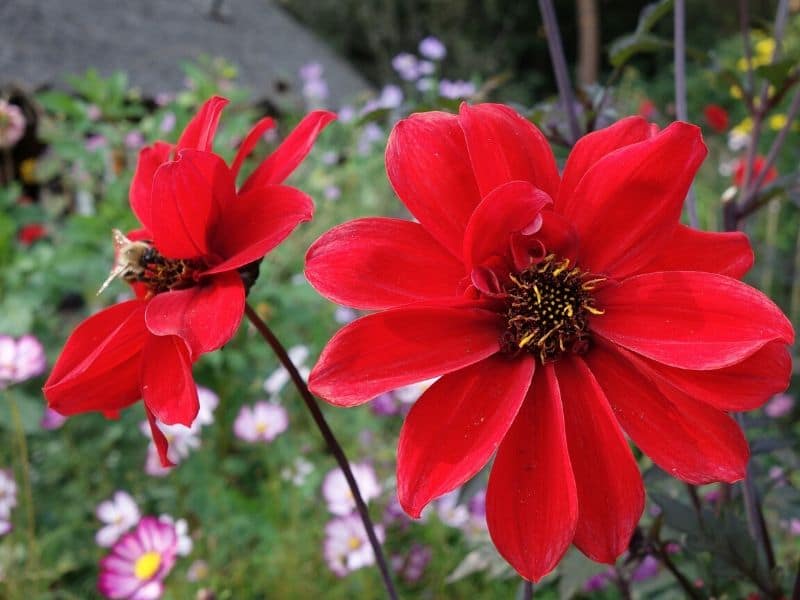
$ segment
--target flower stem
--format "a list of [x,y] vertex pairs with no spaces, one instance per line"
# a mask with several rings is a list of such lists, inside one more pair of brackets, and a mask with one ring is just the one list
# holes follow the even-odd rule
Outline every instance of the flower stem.
[[544,25],[550,54],[560,98],[566,115],[571,138],[570,142],[574,144],[581,135],[580,129],[575,108],[575,100],[570,81],[570,77],[565,58],[558,24],[552,0],[539,0],[539,5]]
[[302,397],[329,449],[343,472],[351,491],[371,545],[389,598],[397,600],[397,594],[393,584],[387,563],[370,517],[344,451],[326,421],[315,398],[310,392],[307,385],[288,355],[287,351],[268,326],[258,315],[250,305],[245,305],[245,313],[261,335],[273,350],[281,363],[289,374],[295,386]]
[[22,489],[24,496],[27,526],[27,540],[28,546],[27,550],[26,569],[27,573],[38,573],[38,551],[35,530],[35,515],[30,474],[29,454],[25,432],[16,399],[10,393],[8,399],[15,433],[22,480]]
[[[675,80],[675,99],[677,118],[682,121],[689,122],[688,113],[686,84],[685,27],[686,20],[685,13],[685,0],[675,0],[674,13],[674,58]],[[696,197],[693,185],[689,189],[686,200],[686,205],[690,224],[694,229],[699,226],[696,203]]]
[[[748,524],[751,534],[756,542],[763,550],[769,572],[773,572],[776,565],[770,537],[766,525],[756,489],[752,477],[752,456],[748,463],[745,479],[741,483]],[[745,431],[745,425],[743,413],[736,413],[736,420],[743,432]]]
[[523,600],[533,600],[533,583],[527,580],[523,580],[523,591],[522,596]]

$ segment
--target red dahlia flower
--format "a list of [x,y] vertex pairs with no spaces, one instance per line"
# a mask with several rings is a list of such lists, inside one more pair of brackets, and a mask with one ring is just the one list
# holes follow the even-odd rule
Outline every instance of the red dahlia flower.
[[729,128],[729,116],[727,111],[721,106],[714,104],[710,104],[705,107],[703,113],[707,123],[716,133],[724,133]]
[[398,451],[398,495],[404,509],[416,518],[427,503],[470,479],[496,454],[489,479],[486,504],[488,527],[499,552],[526,578],[536,581],[553,569],[572,541],[589,558],[610,563],[625,550],[644,506],[643,482],[623,431],[666,472],[692,484],[739,480],[745,473],[749,446],[727,411],[751,410],[787,386],[791,365],[786,345],[794,340],[790,323],[767,297],[737,280],[752,266],[752,251],[743,233],[703,233],[678,224],[684,197],[706,151],[698,127],[676,122],[657,134],[642,117],[630,117],[578,140],[560,177],[547,142],[537,128],[506,106],[485,104],[462,107],[459,115],[433,112],[412,115],[394,127],[386,153],[387,172],[396,193],[419,222],[388,218],[365,218],[345,223],[324,234],[307,252],[306,276],[318,291],[339,304],[379,311],[348,324],[331,339],[310,376],[310,389],[337,406],[355,406],[389,390],[441,375],[410,410],[400,435]]
[[160,455],[165,465],[167,442],[153,421],[190,426],[199,408],[191,367],[200,355],[221,348],[234,334],[244,314],[245,288],[239,270],[259,259],[285,239],[298,224],[311,219],[314,205],[308,195],[281,183],[307,155],[319,133],[335,116],[323,110],[310,113],[273,153],[258,166],[237,191],[235,182],[241,165],[265,131],[275,124],[268,117],[256,123],[241,145],[231,168],[212,150],[212,142],[225,99],[216,97],[208,100],[182,133],[176,146],[159,141],[141,151],[130,191],[130,203],[143,228],[125,236],[116,231],[117,265],[111,275],[125,278],[135,289],[137,298],[103,310],[82,322],[70,336],[43,389],[50,407],[64,415],[98,410],[110,417],[142,397]]

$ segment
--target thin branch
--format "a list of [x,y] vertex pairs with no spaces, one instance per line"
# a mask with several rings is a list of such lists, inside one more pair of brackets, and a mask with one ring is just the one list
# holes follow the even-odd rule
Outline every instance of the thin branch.
[[755,198],[770,169],[775,162],[785,140],[795,120],[800,112],[800,88],[795,93],[786,116],[787,120],[776,136],[765,159],[762,167],[751,187],[750,197],[743,207],[746,208],[748,203],[752,201],[750,198]]
[[575,99],[571,85],[570,78],[563,50],[563,46],[552,0],[539,0],[539,5],[545,29],[550,57],[553,67],[560,98],[566,115],[572,144],[581,136],[581,132],[575,108]]
[[697,600],[702,600],[704,596],[699,591],[692,583],[678,568],[672,560],[667,552],[666,547],[663,543],[659,542],[655,544],[655,548],[663,565],[666,567],[677,581],[688,597]]
[[533,585],[531,581],[524,580],[523,585],[523,600],[533,600]]
[[[685,0],[675,0],[674,11],[674,59],[675,81],[675,101],[678,120],[689,122],[688,114],[686,80],[686,67],[685,28],[686,24],[685,7]],[[699,227],[695,193],[693,183],[689,188],[686,200],[686,204],[690,225],[695,228]]]
[[[745,479],[741,482],[748,525],[751,534],[759,547],[763,550],[769,572],[773,571],[776,565],[774,554],[758,496],[753,482],[752,471],[752,457],[750,457],[747,467]],[[743,432],[745,431],[745,423],[742,413],[736,413],[736,420]]]
[[306,405],[330,450],[344,474],[352,494],[369,539],[389,598],[397,600],[397,594],[392,581],[387,563],[366,506],[352,472],[348,459],[326,421],[315,399],[309,390],[306,383],[291,360],[286,350],[271,330],[252,308],[249,304],[245,304],[245,311],[249,319],[273,350],[281,363],[287,371]]

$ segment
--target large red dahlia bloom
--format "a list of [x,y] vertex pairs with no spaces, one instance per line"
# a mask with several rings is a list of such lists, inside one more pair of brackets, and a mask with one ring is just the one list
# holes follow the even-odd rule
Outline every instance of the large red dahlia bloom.
[[416,517],[428,502],[466,482],[495,455],[487,490],[487,521],[498,551],[525,577],[535,581],[550,572],[572,542],[591,559],[610,563],[625,550],[644,505],[644,488],[624,432],[665,471],[687,482],[736,481],[744,476],[749,451],[741,430],[725,412],[751,410],[787,386],[791,365],[786,345],[794,340],[790,323],[767,297],[737,280],[753,263],[749,243],[742,233],[704,233],[679,224],[682,202],[706,151],[698,127],[678,122],[657,133],[643,118],[631,117],[578,140],[560,177],[549,144],[535,126],[504,105],[462,106],[459,116],[435,111],[413,115],[397,124],[387,145],[386,166],[394,190],[419,222],[385,218],[360,218],[332,229],[315,242],[307,254],[306,276],[321,294],[339,303],[379,311],[348,324],[328,343],[310,377],[310,389],[337,406],[353,406],[398,387],[441,375],[410,411],[401,432],[398,451],[398,494],[405,511]]
[[124,236],[117,232],[117,267],[113,273],[131,282],[138,298],[112,306],[84,320],[70,336],[43,389],[50,406],[63,415],[99,410],[111,417],[142,397],[160,455],[165,465],[167,443],[155,423],[191,425],[200,407],[191,367],[200,355],[220,348],[233,336],[244,314],[245,288],[239,270],[259,259],[285,239],[299,223],[312,219],[313,203],[305,193],[281,183],[307,155],[319,133],[335,116],[323,110],[310,113],[273,153],[236,190],[236,179],[241,165],[265,131],[275,125],[270,118],[261,119],[246,136],[230,168],[211,148],[225,99],[216,97],[207,101],[183,132],[176,146],[161,141],[141,151],[130,191],[130,203],[143,228]]

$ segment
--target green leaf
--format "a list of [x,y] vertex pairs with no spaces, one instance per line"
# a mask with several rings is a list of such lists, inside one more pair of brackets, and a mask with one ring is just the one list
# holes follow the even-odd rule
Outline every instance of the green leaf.
[[635,55],[641,53],[654,52],[671,46],[671,42],[667,40],[648,33],[640,34],[634,33],[616,39],[611,45],[609,49],[609,56],[611,64],[615,67],[619,67],[623,65]]
[[636,33],[642,33],[649,32],[655,26],[658,21],[673,10],[674,0],[661,0],[647,5],[641,10],[636,30]]
[[609,59],[614,67],[619,67],[625,64],[633,55],[644,52],[652,52],[672,46],[670,41],[650,33],[659,20],[672,11],[675,0],[660,0],[647,5],[641,11],[635,32],[620,37],[613,41],[609,47]]
[[797,61],[793,58],[786,58],[773,64],[757,66],[754,71],[758,77],[765,79],[777,88],[782,86],[788,77],[793,73],[797,66]]

